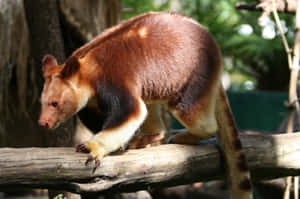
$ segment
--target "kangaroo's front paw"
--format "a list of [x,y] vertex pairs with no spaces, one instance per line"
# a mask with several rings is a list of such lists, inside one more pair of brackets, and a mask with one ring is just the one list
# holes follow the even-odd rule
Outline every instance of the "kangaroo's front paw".
[[78,145],[77,144],[76,151],[79,152],[89,153],[89,156],[85,163],[87,165],[89,162],[94,161],[95,161],[95,170],[100,164],[100,162],[103,158],[105,154],[104,148],[99,144],[95,142],[91,141],[88,141]]

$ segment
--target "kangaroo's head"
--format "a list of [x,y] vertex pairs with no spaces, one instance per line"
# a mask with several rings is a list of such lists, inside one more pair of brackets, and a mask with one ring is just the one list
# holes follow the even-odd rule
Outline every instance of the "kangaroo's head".
[[58,65],[56,59],[51,55],[47,55],[43,58],[42,67],[45,80],[44,86],[41,97],[41,103],[42,107],[39,122],[39,124],[47,128],[53,129],[59,126],[59,124],[65,121],[78,112],[81,108],[85,106],[90,96],[90,91],[85,86],[81,85],[79,72],[80,64],[76,57],[70,57],[64,65]]

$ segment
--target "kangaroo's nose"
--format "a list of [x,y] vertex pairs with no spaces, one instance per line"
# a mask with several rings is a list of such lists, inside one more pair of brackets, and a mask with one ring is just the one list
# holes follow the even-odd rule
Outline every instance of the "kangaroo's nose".
[[50,122],[44,119],[40,119],[39,121],[39,125],[40,125],[44,127],[49,128],[50,127],[49,123]]

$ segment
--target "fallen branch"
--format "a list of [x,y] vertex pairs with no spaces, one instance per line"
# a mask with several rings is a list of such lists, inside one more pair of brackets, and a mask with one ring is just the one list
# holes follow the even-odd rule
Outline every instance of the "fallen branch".
[[[75,153],[73,148],[4,148],[0,149],[0,190],[4,190],[10,187],[25,187],[48,188],[64,190],[79,193],[110,191],[133,191],[155,186],[169,186],[223,178],[224,173],[223,164],[217,148],[214,141],[199,146],[177,145],[163,145],[155,147],[137,150],[130,150],[122,154],[112,155],[104,158],[99,168],[97,168],[93,174],[93,164],[85,165],[87,154]],[[253,180],[271,179],[279,177],[300,175],[300,134],[288,134],[271,136],[261,135],[243,135],[241,136],[252,174]]]

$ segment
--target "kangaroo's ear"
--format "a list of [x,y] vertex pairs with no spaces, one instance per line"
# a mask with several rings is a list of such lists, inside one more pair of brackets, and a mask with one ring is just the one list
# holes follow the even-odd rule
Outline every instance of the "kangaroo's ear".
[[71,76],[77,72],[79,70],[80,64],[77,58],[73,56],[69,57],[65,64],[64,68],[62,69],[61,74],[62,78],[70,77]]
[[53,56],[48,54],[44,56],[42,62],[42,69],[44,76],[52,69],[58,65],[57,62],[56,58]]

